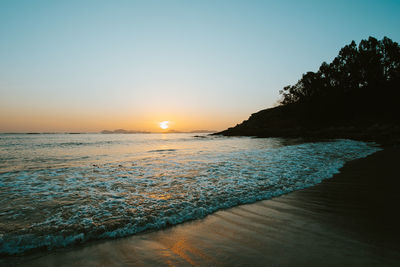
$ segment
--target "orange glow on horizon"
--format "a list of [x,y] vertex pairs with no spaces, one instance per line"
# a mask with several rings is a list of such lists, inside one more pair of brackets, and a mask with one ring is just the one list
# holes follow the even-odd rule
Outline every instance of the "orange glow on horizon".
[[48,108],[34,109],[29,106],[19,107],[3,107],[0,107],[0,132],[99,132],[103,130],[112,130],[121,129],[137,131],[164,132],[168,130],[175,131],[214,130],[223,130],[236,124],[247,118],[247,113],[239,114],[228,112],[219,113],[215,111],[198,112],[184,109],[168,110],[159,108],[151,110],[142,110],[139,112],[135,112],[128,110],[110,110],[92,111],[85,108],[77,108],[73,110],[66,110],[62,108]]

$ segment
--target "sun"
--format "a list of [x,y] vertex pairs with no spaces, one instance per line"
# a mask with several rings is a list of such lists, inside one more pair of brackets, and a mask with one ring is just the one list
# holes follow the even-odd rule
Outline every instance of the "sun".
[[160,128],[165,129],[167,129],[169,127],[168,123],[169,125],[169,121],[164,121],[159,123]]

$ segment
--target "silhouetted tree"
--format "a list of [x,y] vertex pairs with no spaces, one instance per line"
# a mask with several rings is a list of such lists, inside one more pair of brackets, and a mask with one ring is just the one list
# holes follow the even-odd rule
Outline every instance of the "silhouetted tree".
[[341,49],[338,55],[330,64],[323,62],[317,72],[308,72],[294,85],[285,87],[279,92],[282,96],[281,104],[284,105],[295,103],[299,103],[325,101],[333,101],[329,99],[342,99],[348,97],[352,97],[354,102],[365,98],[367,91],[381,97],[387,87],[394,91],[400,84],[400,47],[397,43],[386,37],[379,41],[375,38],[369,36],[368,40],[362,40],[358,45],[353,41]]

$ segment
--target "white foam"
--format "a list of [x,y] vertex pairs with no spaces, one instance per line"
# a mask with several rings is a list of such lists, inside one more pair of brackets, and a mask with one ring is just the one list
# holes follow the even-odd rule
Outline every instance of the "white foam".
[[118,161],[103,161],[99,164],[90,159],[84,164],[79,163],[68,167],[47,169],[43,168],[0,173],[0,254],[14,254],[41,247],[50,249],[95,239],[120,237],[151,229],[157,229],[189,220],[201,218],[219,209],[269,198],[311,186],[333,176],[347,161],[364,157],[380,149],[372,144],[348,140],[280,146],[276,139],[199,139],[173,139],[174,153],[154,153],[149,157],[147,151],[168,151],[169,148],[155,149],[144,148],[131,160],[122,155]]

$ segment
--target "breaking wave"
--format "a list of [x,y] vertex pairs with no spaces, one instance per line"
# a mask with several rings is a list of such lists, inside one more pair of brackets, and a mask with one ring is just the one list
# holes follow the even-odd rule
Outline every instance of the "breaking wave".
[[[285,146],[277,139],[225,138],[196,138],[182,145],[182,141],[169,137],[165,144],[178,148],[163,148],[151,149],[151,140],[143,147],[130,148],[137,152],[134,156],[126,157],[127,150],[122,151],[117,160],[109,161],[107,157],[99,161],[100,154],[92,155],[83,161],[59,168],[32,168],[0,173],[0,254],[16,254],[39,248],[51,249],[98,239],[121,237],[152,229],[157,229],[195,219],[202,218],[217,210],[270,198],[314,185],[334,175],[348,161],[367,156],[379,150],[375,145],[362,142],[346,140],[314,143],[305,143]],[[149,154],[145,152],[162,152]],[[129,140],[130,144],[136,141]]]

